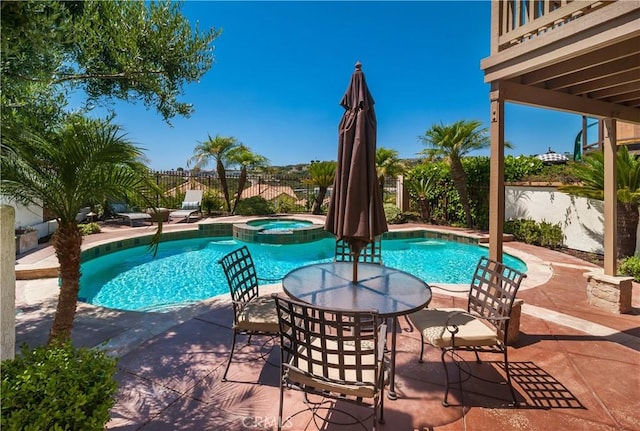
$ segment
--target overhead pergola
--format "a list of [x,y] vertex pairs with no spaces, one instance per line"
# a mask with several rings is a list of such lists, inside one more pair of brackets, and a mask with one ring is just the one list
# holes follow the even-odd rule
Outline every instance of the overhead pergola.
[[603,146],[605,161],[605,215],[604,230],[605,274],[615,276],[617,260],[616,249],[616,121],[640,124],[640,1],[563,1],[500,0],[492,2],[491,56],[481,61],[486,83],[490,83],[491,119],[491,168],[490,191],[490,258],[500,260],[502,256],[503,230],[505,209],[504,194],[504,148],[505,102],[509,102],[574,113],[602,120],[604,125]]

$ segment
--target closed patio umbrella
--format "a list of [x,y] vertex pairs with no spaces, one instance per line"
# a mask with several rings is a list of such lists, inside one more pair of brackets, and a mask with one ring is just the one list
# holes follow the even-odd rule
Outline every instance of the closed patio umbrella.
[[340,103],[346,109],[339,125],[339,133],[337,166],[331,198],[325,225],[325,229],[349,244],[350,251],[353,256],[353,283],[357,283],[357,267],[360,251],[368,243],[373,241],[376,236],[388,231],[383,205],[381,192],[377,178],[375,158],[377,126],[373,99],[367,86],[360,62],[357,62],[348,87]]

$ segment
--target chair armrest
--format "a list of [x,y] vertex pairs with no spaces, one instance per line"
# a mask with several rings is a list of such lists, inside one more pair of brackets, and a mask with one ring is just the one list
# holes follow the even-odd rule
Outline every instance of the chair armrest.
[[449,314],[444,326],[444,328],[452,334],[456,334],[459,330],[457,324],[451,323],[451,319],[452,319],[456,316],[465,315],[478,320],[483,320],[489,322],[494,326],[496,326],[496,322],[501,321],[508,321],[510,318],[510,316],[505,316],[487,317],[467,312],[468,311],[453,311],[449,313]]
[[352,381],[346,380],[327,377],[323,376],[319,374],[314,374],[307,371],[299,368],[295,366],[290,363],[285,363],[281,365],[286,369],[291,370],[306,376],[306,377],[324,382],[340,385],[365,386],[369,384],[373,384],[373,382]]

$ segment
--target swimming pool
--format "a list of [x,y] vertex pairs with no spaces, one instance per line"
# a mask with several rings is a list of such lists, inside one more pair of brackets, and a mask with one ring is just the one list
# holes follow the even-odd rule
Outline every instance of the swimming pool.
[[[161,311],[203,300],[228,292],[228,285],[218,261],[222,256],[243,245],[247,245],[252,253],[258,275],[264,278],[281,278],[292,269],[308,264],[332,261],[335,251],[335,241],[332,237],[308,243],[283,245],[254,243],[246,243],[230,238],[205,238],[162,242],[155,259],[144,245],[104,255],[82,263],[79,297],[81,301],[109,308],[136,311]],[[428,283],[468,284],[480,256],[487,256],[488,250],[484,247],[437,239],[415,238],[382,240],[382,257],[385,265],[398,268],[414,274]],[[504,262],[519,270],[526,271],[525,263],[513,256],[505,255]]]

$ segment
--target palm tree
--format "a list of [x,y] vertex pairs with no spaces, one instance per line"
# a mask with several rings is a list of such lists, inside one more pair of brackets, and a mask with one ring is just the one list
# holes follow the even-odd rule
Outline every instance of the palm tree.
[[247,178],[247,173],[248,169],[262,168],[268,165],[268,159],[261,155],[252,152],[249,148],[241,144],[239,146],[234,148],[229,152],[228,159],[229,163],[240,165],[240,174],[238,184],[238,188],[231,213],[234,214],[241,197]]
[[403,173],[405,169],[404,165],[400,160],[398,156],[398,151],[391,149],[381,147],[376,150],[376,167],[381,193],[384,193],[385,179],[389,177],[394,178]]
[[315,161],[310,164],[308,169],[310,177],[303,182],[313,186],[317,186],[319,190],[315,197],[312,209],[312,214],[321,214],[322,205],[328,188],[333,185],[334,180],[337,167],[337,163],[334,161]]
[[[21,136],[3,141],[0,162],[2,170],[0,193],[26,205],[41,205],[49,209],[58,223],[58,228],[51,240],[60,266],[60,292],[56,311],[48,342],[59,343],[69,339],[75,316],[79,288],[82,235],[75,217],[83,206],[101,204],[107,200],[121,200],[125,197],[153,206],[154,198],[161,193],[148,169],[142,161],[143,151],[128,141],[118,126],[110,124],[108,120],[93,120],[76,116],[69,119],[67,123],[44,137],[25,131]],[[161,223],[151,244],[157,244],[161,234]]]
[[[619,257],[626,257],[634,255],[636,246],[637,230],[639,218],[638,207],[640,203],[640,161],[630,154],[626,146],[619,146],[617,153],[616,161],[617,177],[617,250]],[[573,195],[600,200],[604,200],[604,154],[600,150],[585,155],[582,162],[574,165],[573,172],[580,181],[580,185],[570,185],[559,187],[559,190]]]
[[[472,215],[467,186],[467,178],[462,163],[462,158],[472,151],[488,148],[490,144],[490,138],[487,133],[487,128],[481,128],[481,122],[460,120],[451,125],[434,125],[418,138],[424,144],[430,147],[418,153],[432,159],[443,159],[449,164],[454,185],[459,195],[461,203],[465,212],[467,227],[472,227]],[[511,148],[509,144],[505,143],[505,147]]]
[[212,159],[215,160],[217,174],[219,178],[227,207],[227,211],[231,213],[230,193],[227,182],[225,165],[228,161],[229,155],[232,150],[240,145],[238,141],[232,137],[225,137],[218,135],[214,138],[208,135],[208,139],[203,142],[199,142],[194,149],[194,155],[187,161],[187,167],[193,163],[195,168],[202,168],[208,165]]
[[429,203],[429,195],[433,193],[437,188],[438,184],[437,181],[437,177],[433,176],[423,177],[417,178],[408,178],[407,183],[410,195],[418,201],[421,219],[427,223],[431,221],[431,215]]

